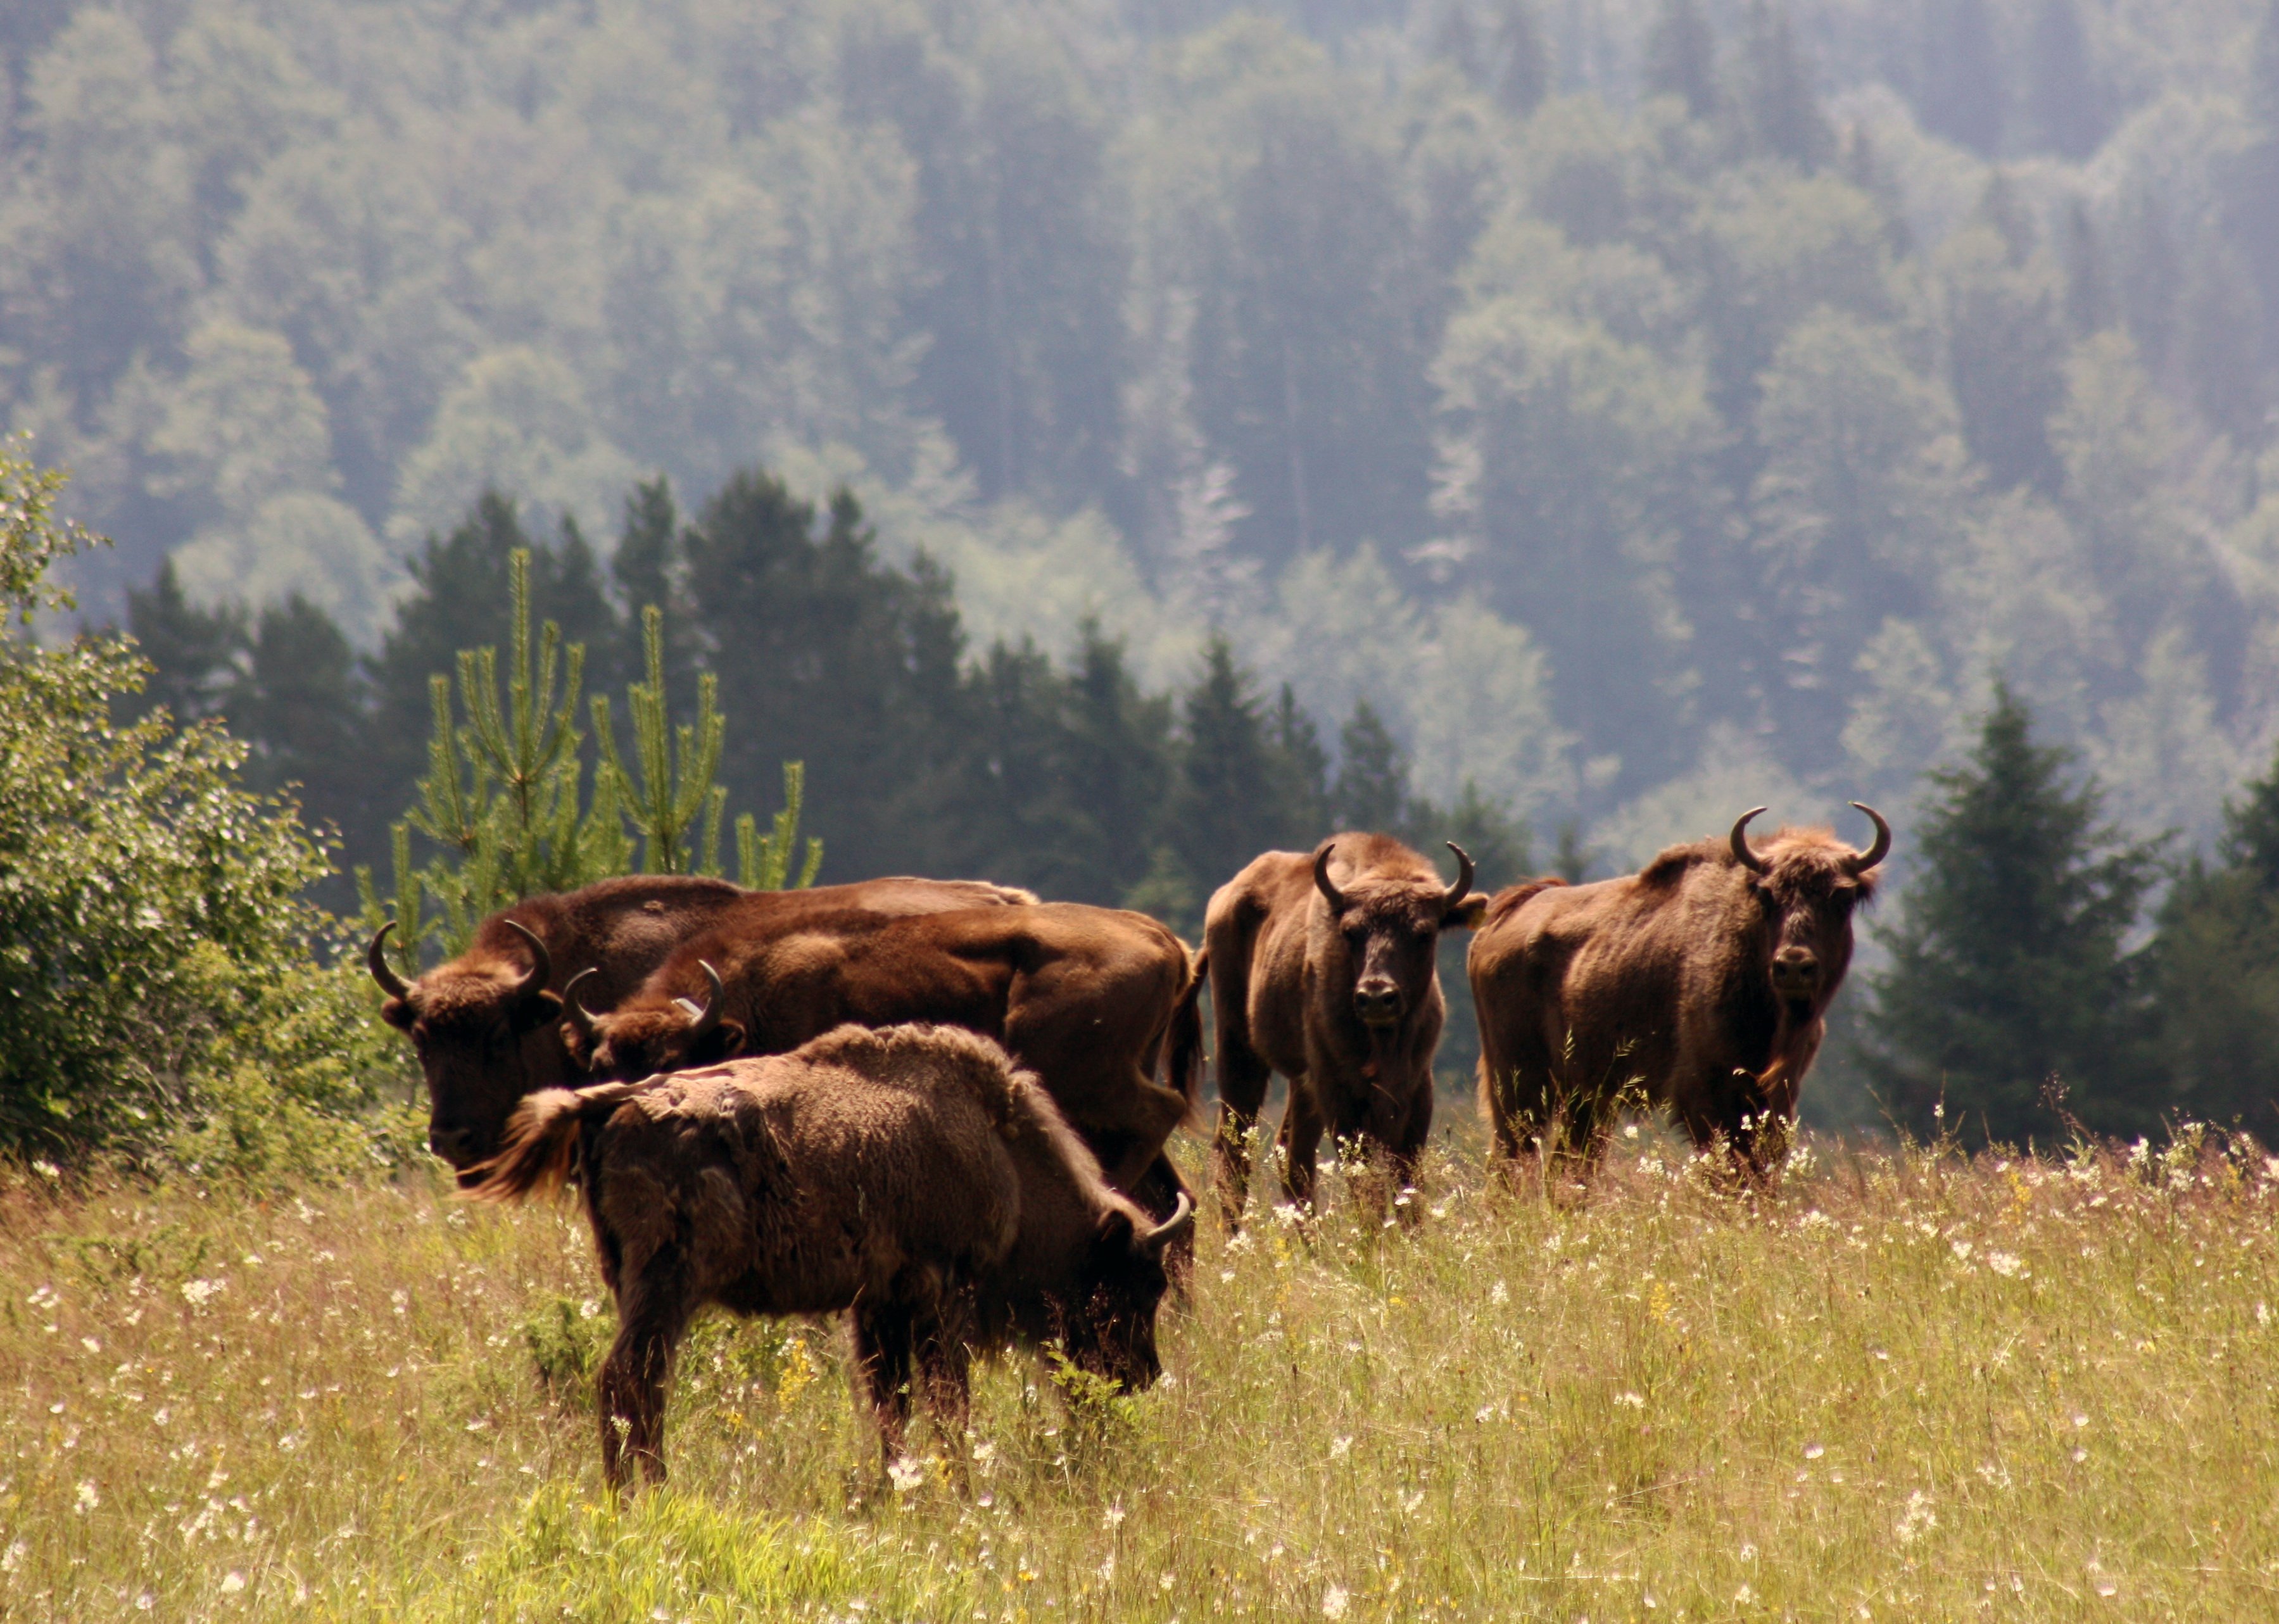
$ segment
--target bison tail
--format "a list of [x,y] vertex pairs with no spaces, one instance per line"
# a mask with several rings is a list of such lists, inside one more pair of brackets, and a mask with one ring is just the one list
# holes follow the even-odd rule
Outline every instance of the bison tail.
[[1209,969],[1208,948],[1193,959],[1189,983],[1172,1015],[1167,1064],[1168,1083],[1183,1095],[1191,1113],[1199,1102],[1204,1057],[1204,1044],[1199,1000]]
[[630,1090],[627,1084],[613,1084],[584,1090],[546,1089],[531,1095],[518,1107],[508,1126],[503,1148],[495,1156],[469,1170],[472,1182],[462,1187],[463,1197],[472,1200],[508,1204],[558,1189],[568,1178],[576,1157],[581,1124],[588,1116],[614,1108]]

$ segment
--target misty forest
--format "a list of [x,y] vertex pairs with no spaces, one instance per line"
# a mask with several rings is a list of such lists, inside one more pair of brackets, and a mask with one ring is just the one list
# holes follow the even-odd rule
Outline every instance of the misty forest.
[[[2269,1114],[2279,1053],[2279,10],[2259,0],[1298,0],[1281,5],[680,0],[20,0],[0,12],[0,418],[70,478],[62,509],[114,542],[69,562],[81,622],[130,631],[156,670],[139,704],[227,720],[256,788],[291,792],[335,845],[326,900],[352,911],[351,867],[379,873],[430,762],[431,678],[510,634],[511,555],[526,549],[532,614],[580,647],[590,693],[644,679],[643,608],[662,608],[661,667],[676,715],[716,678],[730,807],[767,815],[796,760],[828,878],[973,872],[1069,899],[1147,907],[1192,933],[1209,892],[1256,851],[1357,826],[1465,840],[1491,885],[1539,869],[1617,873],[1754,805],[1865,839],[1850,800],[1878,804],[1899,830],[1894,876],[1807,1108],[1918,1122],[1978,1064],[1990,1129],[2047,1133],[2028,1074],[2064,1072],[2094,1126]],[[1990,1037],[1956,1007],[2031,960],[2042,1035]],[[1973,879],[1973,865],[2030,874],[2028,902]]]

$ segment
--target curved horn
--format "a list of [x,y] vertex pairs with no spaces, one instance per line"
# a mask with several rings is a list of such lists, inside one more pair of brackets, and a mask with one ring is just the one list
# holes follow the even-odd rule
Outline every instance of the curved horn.
[[1475,865],[1469,854],[1453,841],[1444,842],[1457,858],[1460,865],[1458,877],[1443,900],[1445,906],[1452,908],[1461,903],[1470,892],[1475,874]]
[[530,949],[533,961],[533,967],[514,992],[518,997],[535,992],[544,988],[551,978],[552,969],[550,956],[542,940],[533,932],[510,917],[502,922],[523,938]]
[[371,975],[382,990],[393,999],[404,1000],[410,996],[411,988],[388,963],[383,948],[384,942],[395,927],[395,922],[391,920],[383,924],[372,938],[367,950],[367,963]]
[[582,1003],[577,989],[589,978],[599,975],[599,967],[589,967],[572,977],[562,991],[564,1013],[583,1037],[589,1040],[595,1038],[596,1015]]
[[1846,865],[1850,872],[1855,876],[1876,866],[1888,854],[1891,845],[1891,831],[1885,819],[1871,807],[1854,801],[1850,804],[1871,821],[1876,830],[1876,838],[1868,850],[1849,859]]
[[1333,910],[1341,911],[1345,906],[1345,900],[1329,877],[1329,865],[1334,847],[1334,839],[1324,843],[1316,854],[1314,867],[1315,883]]
[[1730,848],[1735,860],[1743,866],[1759,874],[1768,872],[1768,865],[1750,846],[1746,831],[1747,823],[1767,810],[1767,807],[1760,806],[1744,813],[1733,825],[1730,837]]
[[708,961],[699,960],[699,965],[710,984],[710,997],[702,1007],[685,997],[673,1001],[690,1016],[692,1024],[687,1035],[687,1041],[692,1045],[712,1031],[719,1024],[725,1002],[725,990],[721,976]]
[[1138,1237],[1139,1246],[1159,1255],[1183,1233],[1192,1228],[1195,1215],[1194,1205],[1189,1194],[1183,1189],[1177,1197],[1173,1212],[1164,1222]]

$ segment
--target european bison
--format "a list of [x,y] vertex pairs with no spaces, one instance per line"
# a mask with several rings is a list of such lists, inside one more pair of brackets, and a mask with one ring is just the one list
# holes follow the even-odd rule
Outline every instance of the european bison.
[[[957,1025],[1001,1041],[1021,1064],[1036,1073],[1116,1185],[1159,1214],[1170,1210],[1185,1187],[1163,1150],[1171,1130],[1190,1114],[1200,1073],[1201,1036],[1189,954],[1176,934],[1144,914],[1049,902],[1016,909],[975,908],[890,921],[862,934],[791,931],[750,936],[733,916],[683,942],[637,991],[604,1015],[588,1009],[580,985],[570,989],[566,1039],[595,1077],[636,1077],[742,1053],[783,1053],[845,1022],[874,1026],[916,1021]],[[1170,1086],[1155,1080],[1167,1057]]]
[[1699,1145],[1722,1139],[1760,1177],[1788,1139],[1801,1083],[1822,1039],[1825,1013],[1849,966],[1853,910],[1872,898],[1891,833],[1880,814],[1855,802],[1876,831],[1869,850],[1853,851],[1824,829],[1782,829],[1761,848],[1751,846],[1746,827],[1764,808],[1744,813],[1726,838],[1667,848],[1638,875],[1580,885],[1538,879],[1498,893],[1468,955],[1482,1039],[1481,1087],[1500,1156],[1515,1159],[1525,1147],[1595,1156],[1623,1102],[1669,1107]]
[[584,1080],[562,1042],[560,989],[578,977],[587,1002],[612,1003],[637,987],[683,938],[730,916],[747,932],[861,929],[888,916],[1035,900],[1029,892],[979,882],[891,878],[797,891],[750,892],[719,879],[650,876],[609,879],[570,892],[533,896],[483,921],[466,952],[407,984],[388,963],[382,949],[392,923],[375,935],[366,954],[370,972],[388,996],[380,1015],[412,1038],[430,1097],[430,1146],[462,1172],[492,1154],[515,1103],[537,1089]]
[[662,1421],[675,1354],[694,1312],[710,1304],[745,1315],[850,1312],[857,1356],[890,1464],[901,1456],[914,1383],[953,1436],[963,1428],[969,1357],[976,1351],[1056,1342],[1077,1367],[1139,1390],[1160,1374],[1154,1321],[1166,1286],[1163,1252],[1193,1221],[1189,1203],[1159,1225],[1109,1187],[1044,1091],[993,1042],[955,1028],[845,1026],[788,1053],[633,1082],[538,1092],[517,1110],[503,1151],[466,1191],[472,1199],[512,1202],[578,1176],[604,1278],[618,1304],[618,1331],[598,1378],[604,1476],[622,1486],[630,1454],[650,1481],[663,1478]]
[[1412,1183],[1433,1111],[1431,1065],[1446,1013],[1435,961],[1440,931],[1477,925],[1488,899],[1472,892],[1473,862],[1452,842],[1460,876],[1446,886],[1429,861],[1389,835],[1341,832],[1309,854],[1272,852],[1256,859],[1214,894],[1207,909],[1205,952],[1216,1012],[1221,1104],[1215,1159],[1216,1184],[1228,1214],[1239,1214],[1247,1191],[1250,1134],[1274,1070],[1289,1079],[1290,1096],[1279,1131],[1285,1191],[1294,1202],[1311,1201],[1318,1144],[1324,1132],[1388,1154],[1401,1185]]

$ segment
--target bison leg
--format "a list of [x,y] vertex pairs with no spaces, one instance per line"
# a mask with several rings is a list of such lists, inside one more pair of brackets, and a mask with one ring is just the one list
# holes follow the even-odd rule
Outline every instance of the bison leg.
[[662,1252],[649,1260],[619,1296],[620,1327],[598,1377],[597,1404],[605,1481],[615,1490],[625,1487],[628,1475],[628,1454],[648,1482],[663,1482],[665,1475],[661,1440],[666,1393],[678,1346],[687,1329],[692,1309],[677,1257]]
[[1246,1206],[1254,1133],[1270,1084],[1270,1068],[1251,1047],[1239,1023],[1222,1018],[1218,1037],[1218,1080],[1220,1101],[1214,1150],[1214,1182],[1217,1200],[1231,1227]]
[[1421,1202],[1412,1194],[1418,1185],[1423,1153],[1429,1138],[1434,1107],[1433,1092],[1429,1073],[1412,1094],[1407,1114],[1397,1132],[1389,1138],[1389,1162],[1397,1196],[1409,1196],[1405,1203],[1396,1201],[1396,1212],[1405,1224],[1415,1225],[1421,1217]]
[[904,1457],[912,1399],[912,1376],[919,1329],[915,1314],[903,1303],[858,1306],[851,1317],[857,1361],[880,1436],[884,1465],[889,1470]]
[[1326,1124],[1312,1090],[1302,1079],[1293,1080],[1278,1137],[1278,1146],[1284,1159],[1283,1181],[1286,1198],[1301,1207],[1310,1207],[1314,1199],[1317,1155]]

